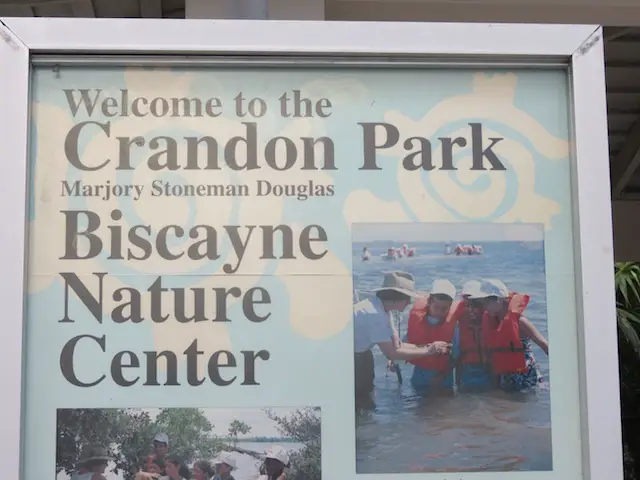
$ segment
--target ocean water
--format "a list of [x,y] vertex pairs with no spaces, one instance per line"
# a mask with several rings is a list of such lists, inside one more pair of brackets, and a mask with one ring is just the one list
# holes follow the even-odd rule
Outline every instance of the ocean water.
[[[536,471],[552,469],[550,402],[548,357],[534,344],[534,354],[546,381],[535,394],[512,394],[503,392],[450,394],[436,397],[422,397],[415,394],[409,382],[413,366],[400,362],[404,380],[402,386],[394,373],[386,374],[386,359],[378,348],[374,348],[376,379],[376,411],[358,416],[356,428],[356,467],[358,473],[389,473],[479,471]],[[385,262],[380,256],[391,245],[399,248],[399,243],[372,242],[353,244],[353,269],[354,289],[366,291],[380,286],[383,271],[404,270],[414,275],[418,289],[427,290],[434,279],[443,278],[450,280],[460,292],[465,281],[480,278],[499,278],[512,290],[532,296],[525,315],[548,340],[547,328],[544,253],[543,242],[477,242],[484,247],[484,254],[477,256],[444,255],[444,243],[411,243],[409,247],[416,247],[418,256]],[[359,257],[365,244],[373,254],[370,261],[362,262]],[[405,335],[409,306],[401,316],[401,336]],[[554,349],[550,341],[550,355]]]

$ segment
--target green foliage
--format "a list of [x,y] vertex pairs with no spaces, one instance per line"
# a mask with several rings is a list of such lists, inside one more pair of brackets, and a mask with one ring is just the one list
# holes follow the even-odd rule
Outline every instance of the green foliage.
[[57,445],[56,472],[64,471],[69,474],[76,468],[76,463],[82,446],[88,443],[97,443],[109,448],[115,459],[116,473],[125,471],[125,478],[137,471],[152,450],[152,440],[156,433],[163,432],[169,436],[169,444],[170,454],[180,456],[186,463],[202,458],[213,458],[220,449],[221,442],[213,433],[213,425],[209,422],[200,409],[190,408],[161,409],[154,422],[147,413],[129,409],[62,409],[58,411],[57,426],[58,436]]
[[228,430],[229,436],[232,440],[235,447],[238,442],[238,436],[247,434],[251,431],[252,427],[240,420],[234,419],[230,424]]
[[246,437],[238,438],[238,443],[297,443],[296,439],[288,437],[281,437],[259,436],[250,436]]
[[213,434],[213,426],[200,409],[188,408],[173,408],[162,410],[155,420],[157,431],[161,431],[167,434],[170,440],[170,451],[172,455],[176,455],[187,463],[200,458],[213,458],[219,449],[220,442]]
[[[154,424],[147,412],[123,409],[124,410],[113,409],[101,411],[114,411],[118,413],[119,419],[119,434],[109,439],[114,444],[118,446],[118,455],[115,457],[116,469],[131,474],[136,472],[142,461],[149,454],[151,440],[155,434]],[[102,424],[98,424],[98,429],[102,428]],[[102,443],[107,447],[109,444]]]
[[636,473],[639,469],[636,465],[640,459],[640,436],[638,416],[637,412],[640,411],[640,337],[639,333],[640,325],[640,263],[616,263],[614,273],[616,293],[617,320],[619,336],[619,355],[621,394],[621,401],[623,421],[624,465],[624,479],[631,480],[637,478]]
[[287,480],[321,480],[321,420],[319,407],[308,407],[299,409],[289,416],[278,416],[271,410],[265,410],[266,415],[277,423],[277,427],[281,434],[294,439],[303,444],[303,448],[291,455],[291,467],[287,475]]
[[640,264],[632,262],[616,263],[614,276],[615,280],[618,329],[622,338],[632,350],[640,355],[640,337],[637,330],[640,326]]
[[[89,443],[94,443],[108,446],[111,440],[120,436],[122,425],[119,410],[87,409],[60,409],[57,413],[57,431],[56,456],[57,460],[56,473],[62,471],[71,472],[79,457],[82,446]],[[96,425],[100,425],[102,427],[97,430]]]

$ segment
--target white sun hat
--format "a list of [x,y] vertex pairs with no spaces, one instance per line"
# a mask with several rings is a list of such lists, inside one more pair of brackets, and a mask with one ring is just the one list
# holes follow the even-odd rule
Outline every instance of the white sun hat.
[[477,298],[480,293],[481,286],[481,282],[478,280],[470,280],[465,283],[462,290],[461,295],[463,296],[467,296],[470,298]]
[[456,296],[456,289],[454,285],[448,280],[444,279],[436,279],[432,284],[430,290],[430,294],[437,294],[446,295],[453,300]]
[[482,279],[480,287],[480,296],[472,298],[488,298],[486,297],[509,298],[509,290],[503,282],[497,279]]
[[169,441],[168,435],[165,433],[157,433],[154,438],[155,443],[156,442],[163,443],[168,445]]
[[274,459],[279,461],[285,465],[289,465],[289,455],[283,447],[279,445],[275,445],[271,447],[266,451],[265,457],[268,458]]
[[215,464],[225,464],[229,466],[232,470],[236,468],[236,462],[230,453],[224,452],[222,452],[217,456],[215,460]]

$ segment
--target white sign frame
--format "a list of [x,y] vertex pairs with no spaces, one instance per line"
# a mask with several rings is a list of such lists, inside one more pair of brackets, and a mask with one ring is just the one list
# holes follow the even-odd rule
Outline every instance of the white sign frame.
[[126,55],[178,55],[176,62],[226,61],[252,54],[258,64],[276,56],[292,59],[302,56],[332,65],[337,61],[383,63],[402,58],[409,62],[418,57],[441,60],[445,63],[536,63],[563,62],[570,67],[572,87],[572,113],[574,136],[573,196],[576,262],[579,290],[581,378],[581,411],[585,477],[591,480],[622,479],[622,459],[611,210],[602,28],[598,26],[432,23],[390,23],[250,21],[250,27],[244,21],[23,18],[1,18],[0,23],[0,144],[3,148],[0,175],[0,217],[3,226],[0,230],[0,302],[3,314],[0,384],[3,390],[0,412],[0,458],[5,478],[21,479],[21,415],[23,380],[23,345],[25,282],[27,192],[31,67],[33,55],[58,55],[70,62],[106,61]]

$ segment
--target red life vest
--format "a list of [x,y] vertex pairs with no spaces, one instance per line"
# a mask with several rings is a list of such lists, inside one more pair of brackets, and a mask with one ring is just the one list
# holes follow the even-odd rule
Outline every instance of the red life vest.
[[489,361],[485,343],[485,333],[487,329],[486,325],[488,320],[484,315],[480,322],[471,322],[465,310],[459,321],[459,345],[460,353],[459,362],[465,365],[474,365],[485,364]]
[[466,314],[461,315],[459,322],[460,362],[464,365],[475,365],[482,364],[489,365],[493,373],[497,375],[512,373],[521,373],[526,371],[526,361],[524,355],[524,351],[519,332],[519,320],[529,301],[529,296],[510,292],[508,313],[499,323],[489,317],[488,313],[484,311],[481,322],[475,323],[470,322]]
[[486,311],[483,316],[484,344],[488,354],[493,373],[497,375],[525,372],[527,368],[524,353],[524,348],[520,338],[519,321],[530,300],[528,295],[513,293],[509,297],[509,305],[507,313],[503,319],[498,323],[493,319],[489,318]]
[[160,474],[164,476],[166,471],[164,465],[164,460],[158,460],[156,456],[157,455],[149,455],[146,462],[145,469],[144,471],[149,473],[152,469],[152,466],[155,465],[160,469]]
[[[464,309],[464,305],[460,302],[453,302],[444,321],[438,325],[430,325],[426,319],[429,309],[429,296],[417,299],[409,314],[407,336],[408,343],[416,345],[426,345],[438,341],[452,342],[457,321]],[[448,370],[450,358],[446,355],[431,355],[407,361],[423,369],[442,372]]]

